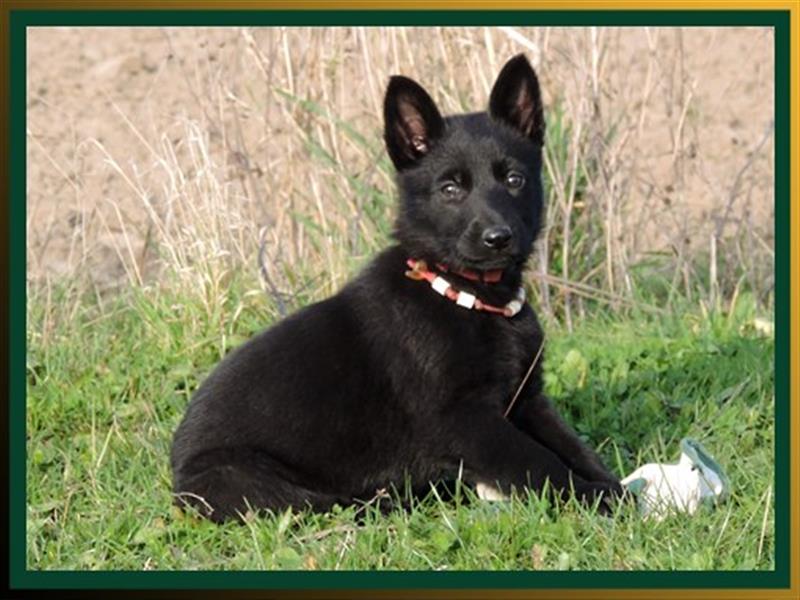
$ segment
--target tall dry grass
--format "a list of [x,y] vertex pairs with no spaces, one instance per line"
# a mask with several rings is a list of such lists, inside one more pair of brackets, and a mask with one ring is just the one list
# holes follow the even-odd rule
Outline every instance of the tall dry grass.
[[[390,74],[404,73],[422,82],[446,113],[484,108],[495,75],[509,56],[525,51],[540,73],[547,107],[548,141],[545,156],[547,223],[529,277],[543,315],[571,324],[598,303],[620,309],[634,305],[666,310],[677,299],[699,300],[710,306],[728,303],[746,286],[760,303],[771,303],[773,251],[771,73],[739,73],[739,80],[722,79],[708,90],[715,76],[699,53],[725,53],[715,31],[674,29],[424,28],[276,28],[115,30],[119,44],[105,38],[90,69],[71,75],[85,84],[74,98],[91,104],[92,111],[79,113],[41,93],[37,65],[29,58],[28,185],[29,286],[34,291],[67,276],[79,291],[91,290],[99,297],[120,285],[177,285],[200,298],[211,312],[225,299],[230,278],[243,268],[272,299],[278,316],[298,303],[331,294],[389,238],[394,208],[393,174],[382,147],[380,117],[383,88]],[[728,109],[742,133],[736,149],[713,117],[717,106]],[[86,29],[72,59],[68,43],[62,60],[79,63],[86,45],[108,32]],[[769,30],[738,31],[734,37],[756,47],[771,46]],[[34,29],[29,36],[29,56],[48,40],[68,33]]]

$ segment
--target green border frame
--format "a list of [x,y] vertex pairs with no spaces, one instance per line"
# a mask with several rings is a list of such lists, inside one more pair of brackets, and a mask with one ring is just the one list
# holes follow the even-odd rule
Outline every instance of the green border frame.
[[[10,96],[9,133],[10,191],[9,214],[9,318],[9,461],[10,473],[9,534],[9,583],[12,589],[112,589],[329,589],[427,589],[630,588],[691,588],[788,589],[790,585],[790,501],[789,494],[790,402],[789,307],[790,145],[790,12],[785,10],[593,10],[589,11],[495,10],[365,10],[361,11],[291,10],[224,11],[214,9],[198,11],[174,10],[9,10],[9,68]],[[349,572],[247,572],[27,571],[24,548],[26,543],[25,400],[25,361],[26,319],[25,159],[26,155],[26,26],[245,26],[446,25],[497,25],[576,26],[599,25],[610,26],[767,26],[774,28],[775,76],[775,301],[776,305],[775,390],[775,571],[655,571],[615,572],[431,572],[427,571]]]

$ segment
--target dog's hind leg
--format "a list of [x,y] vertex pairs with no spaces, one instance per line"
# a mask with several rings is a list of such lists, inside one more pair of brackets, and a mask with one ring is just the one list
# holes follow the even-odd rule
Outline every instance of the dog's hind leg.
[[290,507],[298,509],[312,508],[318,511],[329,510],[336,502],[347,503],[344,499],[335,495],[309,489],[290,480],[284,467],[277,462],[262,456],[257,456],[246,450],[238,454],[230,449],[220,453],[206,454],[188,469],[176,470],[173,487],[176,504],[180,506],[192,506],[201,514],[215,522],[221,522],[231,519],[242,519],[248,510],[263,510],[282,511]]

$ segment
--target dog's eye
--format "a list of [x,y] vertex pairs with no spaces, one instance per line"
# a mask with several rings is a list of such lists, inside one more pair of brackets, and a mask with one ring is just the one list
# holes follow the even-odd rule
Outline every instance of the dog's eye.
[[506,176],[505,182],[507,187],[513,190],[517,190],[523,187],[525,183],[525,179],[523,175],[515,171],[510,171]]
[[453,181],[443,184],[441,188],[441,192],[445,198],[450,199],[455,199],[459,197],[461,192],[461,188]]

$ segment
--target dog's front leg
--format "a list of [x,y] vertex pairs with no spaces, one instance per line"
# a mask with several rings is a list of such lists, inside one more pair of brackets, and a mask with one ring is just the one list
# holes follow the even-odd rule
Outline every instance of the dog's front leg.
[[494,487],[504,494],[508,494],[515,490],[520,491],[526,488],[541,491],[547,480],[556,495],[566,499],[573,489],[576,496],[584,502],[591,503],[598,498],[608,497],[621,493],[619,485],[587,480],[570,469],[552,450],[519,429],[499,415],[493,415],[480,411],[461,410],[458,416],[448,418],[453,436],[445,436],[450,441],[445,451],[449,458],[462,461],[469,478],[476,482]]
[[512,423],[551,450],[570,468],[583,478],[590,481],[598,481],[619,485],[619,478],[610,473],[596,452],[582,441],[572,427],[563,420],[547,397],[542,394],[538,394],[531,398],[521,397],[509,416]]

